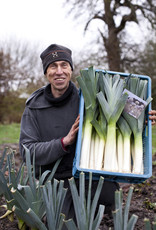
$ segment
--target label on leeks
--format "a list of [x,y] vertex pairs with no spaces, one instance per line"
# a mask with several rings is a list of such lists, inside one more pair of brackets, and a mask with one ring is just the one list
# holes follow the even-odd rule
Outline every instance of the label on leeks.
[[126,104],[124,108],[124,111],[137,119],[138,119],[141,114],[144,109],[145,111],[146,105],[147,107],[147,102],[142,99],[126,89],[123,92],[123,94],[126,93],[128,94],[128,98]]

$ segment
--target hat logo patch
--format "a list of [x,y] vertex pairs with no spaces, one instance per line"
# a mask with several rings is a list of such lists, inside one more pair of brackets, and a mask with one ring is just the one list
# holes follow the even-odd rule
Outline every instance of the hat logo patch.
[[58,57],[58,53],[57,52],[53,52],[52,55],[53,58]]

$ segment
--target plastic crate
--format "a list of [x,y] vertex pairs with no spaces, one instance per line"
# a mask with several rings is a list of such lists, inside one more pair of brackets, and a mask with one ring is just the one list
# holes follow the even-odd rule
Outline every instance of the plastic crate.
[[[80,95],[80,103],[79,107],[80,119],[79,130],[77,139],[75,157],[73,163],[73,168],[72,172],[74,177],[78,178],[81,171],[85,172],[86,178],[88,178],[89,171],[90,173],[91,171],[93,175],[93,179],[96,180],[101,176],[103,176],[105,180],[120,182],[127,183],[141,183],[152,176],[152,133],[151,120],[149,120],[147,115],[148,113],[151,109],[151,103],[148,105],[147,110],[146,118],[148,123],[143,134],[143,142],[144,160],[143,158],[144,166],[144,173],[142,174],[125,173],[111,172],[107,171],[90,169],[80,168],[80,158],[81,150],[82,130],[83,123],[84,107],[84,99],[82,93]],[[133,73],[133,76],[138,77],[142,79],[148,80],[147,96],[151,96],[151,78],[147,76],[141,75],[134,75]],[[117,72],[107,71],[107,72],[112,75],[119,74],[123,77],[127,77],[130,75],[129,74]],[[98,71],[102,71],[100,70],[95,70]]]

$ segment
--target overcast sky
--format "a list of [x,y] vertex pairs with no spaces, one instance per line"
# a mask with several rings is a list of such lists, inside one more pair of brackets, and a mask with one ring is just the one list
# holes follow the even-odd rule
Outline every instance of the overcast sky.
[[[36,43],[40,45],[41,49],[44,49],[52,43],[64,45],[70,48],[74,51],[84,51],[91,39],[96,36],[97,32],[97,26],[99,26],[99,21],[93,22],[92,21],[91,26],[93,33],[89,32],[88,31],[84,37],[83,31],[84,29],[84,23],[78,23],[78,20],[74,20],[72,16],[67,16],[67,12],[68,6],[62,8],[62,0],[0,0],[0,40],[6,40],[11,38],[24,40],[32,43]],[[136,30],[136,25],[132,24],[129,31],[130,36],[134,37],[134,39],[139,43],[138,37],[141,38],[140,32],[142,31],[132,32]]]
[[62,7],[62,0],[0,0],[0,40],[2,39],[4,40],[12,37],[16,39],[20,39],[28,41],[33,42],[39,43],[43,49],[52,43],[56,43],[64,45],[74,50],[81,49],[85,46],[88,40],[87,36],[84,37],[83,34],[84,25],[79,25],[75,22],[71,16],[67,18],[67,10]]

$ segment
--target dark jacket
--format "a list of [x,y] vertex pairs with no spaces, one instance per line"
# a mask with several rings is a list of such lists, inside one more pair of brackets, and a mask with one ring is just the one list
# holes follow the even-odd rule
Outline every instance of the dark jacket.
[[31,159],[35,150],[36,177],[38,177],[39,173],[39,169],[41,165],[42,174],[46,170],[51,170],[56,161],[61,157],[63,157],[55,175],[55,179],[61,179],[68,178],[72,176],[72,169],[73,159],[75,154],[75,150],[76,142],[72,145],[67,147],[67,152],[63,147],[61,143],[61,139],[67,135],[78,115],[79,109],[79,96],[78,91],[74,84],[70,82],[70,90],[69,95],[62,95],[59,99],[51,98],[52,96],[50,86],[50,84],[40,89],[33,93],[27,101],[25,110],[23,114],[21,123],[20,144],[20,151],[24,160],[25,158],[25,154],[24,149],[22,145],[24,145],[31,151]]

